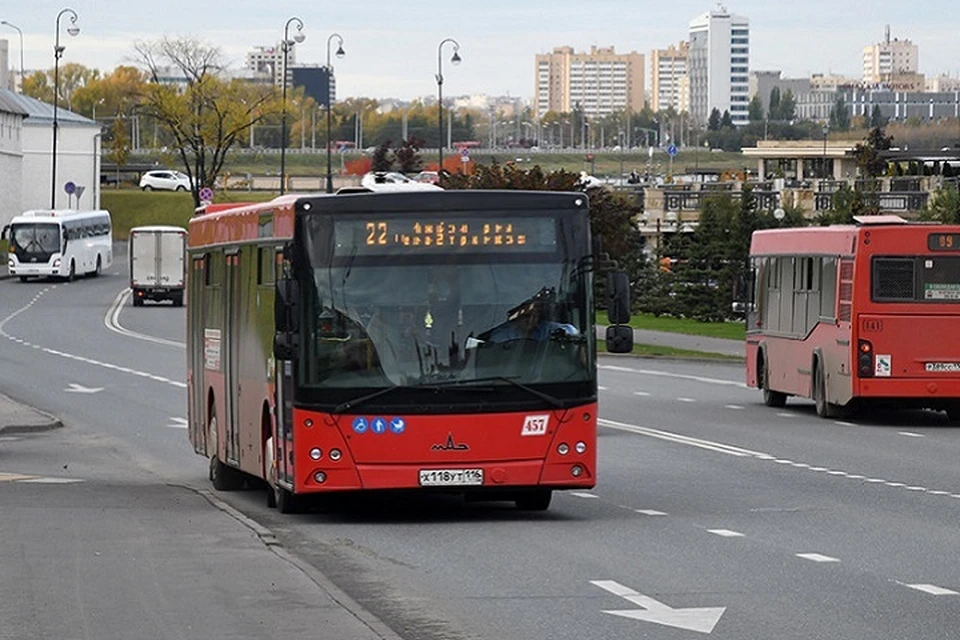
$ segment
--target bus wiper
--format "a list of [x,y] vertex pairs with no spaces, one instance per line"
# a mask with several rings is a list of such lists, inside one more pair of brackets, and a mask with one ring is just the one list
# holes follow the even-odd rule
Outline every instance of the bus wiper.
[[345,401],[335,406],[330,413],[335,414],[339,414],[379,397],[403,388],[413,388],[405,385],[393,385],[353,399]]
[[549,403],[556,408],[563,408],[563,404],[561,400],[549,394],[540,391],[518,381],[514,377],[500,376],[493,376],[489,377],[466,379],[462,379],[434,382],[423,386],[436,387],[444,387],[464,385],[472,383],[477,383],[499,381],[507,382]]

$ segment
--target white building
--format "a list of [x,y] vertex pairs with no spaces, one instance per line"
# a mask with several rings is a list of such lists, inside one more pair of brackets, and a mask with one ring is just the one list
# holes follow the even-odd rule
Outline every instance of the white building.
[[[55,197],[54,208],[98,209],[100,205],[100,172],[101,132],[100,125],[94,121],[60,107],[57,112],[58,132],[56,184],[52,184],[52,158],[53,106],[35,99],[0,88],[0,104],[7,105],[7,109],[17,109],[24,114],[20,139],[20,175],[18,188],[8,187],[5,179],[2,185],[4,200],[19,201],[18,212],[31,209],[51,208],[51,195]],[[67,183],[71,183],[82,192],[80,196],[67,194],[65,190]]]
[[[274,46],[258,46],[247,52],[246,60],[246,68],[259,73],[267,73],[272,76],[274,85],[278,87],[282,86],[282,82],[284,70],[284,55],[282,42]],[[288,49],[286,63],[288,69],[296,65],[296,44],[291,44]],[[289,84],[291,78],[288,74],[287,79]]]
[[717,109],[721,114],[728,110],[734,123],[739,125],[748,123],[749,89],[749,22],[747,18],[730,13],[721,4],[718,9],[710,11],[692,20],[689,25],[689,44],[688,71],[690,82],[690,112],[695,122],[706,124],[712,110]]
[[889,26],[886,27],[885,41],[863,48],[863,82],[867,84],[875,84],[888,81],[893,75],[918,74],[919,48],[908,40],[891,39]]
[[27,113],[16,101],[9,99],[10,91],[0,90],[0,226],[6,225],[12,217],[23,211],[22,200],[23,155],[22,151],[23,121]]
[[555,47],[552,53],[535,55],[535,81],[534,108],[536,116],[540,118],[548,111],[559,113],[568,113],[580,108],[589,116],[594,117],[622,111],[641,111],[644,105],[644,56],[635,52],[627,54],[616,54],[614,47],[592,47],[589,53],[576,53],[572,46]]
[[651,51],[650,60],[650,108],[655,112],[672,108],[679,113],[689,110],[688,56],[689,46],[687,42],[680,41],[679,45],[671,45],[666,49],[655,49]]

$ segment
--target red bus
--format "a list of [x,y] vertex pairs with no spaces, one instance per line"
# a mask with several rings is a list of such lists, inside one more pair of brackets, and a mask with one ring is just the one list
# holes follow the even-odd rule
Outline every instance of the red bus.
[[[301,509],[306,496],[350,491],[403,489],[452,491],[480,499],[511,500],[521,509],[547,510],[554,489],[590,488],[596,484],[597,391],[592,248],[586,196],[581,193],[482,191],[352,192],[333,195],[285,195],[263,204],[215,205],[194,215],[189,225],[188,336],[188,433],[196,453],[210,458],[210,477],[216,490],[236,489],[250,476],[268,484],[268,503],[286,513]],[[630,350],[629,338],[615,332],[607,339],[610,350]],[[628,309],[626,294],[616,294],[615,307]],[[625,274],[617,273],[617,291],[623,291]]]
[[852,412],[860,406],[887,403],[897,407],[915,407],[946,411],[951,422],[960,419],[960,343],[952,338],[960,326],[960,226],[909,223],[895,215],[857,216],[856,224],[758,231],[752,235],[750,258],[755,285],[747,309],[746,364],[748,385],[762,389],[765,405],[781,407],[789,396],[813,398],[819,416],[830,417]]

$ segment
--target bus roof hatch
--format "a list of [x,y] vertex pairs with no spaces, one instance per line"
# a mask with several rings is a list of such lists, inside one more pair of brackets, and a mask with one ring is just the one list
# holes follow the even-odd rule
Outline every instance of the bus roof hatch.
[[881,214],[879,215],[874,215],[854,216],[853,218],[858,226],[893,225],[899,225],[908,224],[907,220],[897,215],[889,214]]

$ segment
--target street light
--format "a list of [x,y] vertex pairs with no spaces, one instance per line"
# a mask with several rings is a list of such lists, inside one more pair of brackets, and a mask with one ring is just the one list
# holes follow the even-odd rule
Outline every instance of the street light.
[[438,88],[438,112],[439,132],[440,136],[439,141],[439,161],[438,174],[442,172],[443,168],[443,150],[444,146],[443,133],[443,113],[442,90],[443,79],[442,70],[442,55],[441,51],[444,44],[448,43],[452,43],[454,47],[454,52],[450,62],[456,66],[462,61],[458,53],[459,49],[459,45],[457,41],[451,38],[446,38],[439,43],[438,48],[438,70],[436,77]]
[[826,180],[826,150],[827,138],[829,131],[829,124],[824,124],[822,129],[823,137],[823,154],[821,170],[821,180]]
[[326,152],[327,158],[326,193],[333,193],[333,188],[331,164],[331,107],[332,97],[329,90],[332,73],[332,69],[330,57],[330,44],[335,37],[338,41],[338,48],[335,55],[339,58],[343,58],[345,54],[343,47],[343,39],[338,33],[333,33],[328,38],[326,52],[326,63],[328,75],[326,114],[326,144],[327,148]]
[[57,14],[55,44],[54,50],[55,56],[54,97],[53,112],[52,170],[51,181],[51,209],[56,209],[56,180],[57,158],[58,122],[59,61],[66,47],[60,45],[60,19],[65,14],[70,14],[70,24],[67,28],[67,33],[71,36],[79,35],[80,29],[76,24],[78,17],[77,13],[69,8],[64,8]]
[[[282,78],[282,116],[281,141],[280,195],[283,195],[285,191],[285,154],[287,145],[286,120],[287,116],[286,109],[287,71],[289,49],[296,43],[301,43],[305,40],[305,36],[302,31],[304,25],[301,19],[297,17],[292,17],[286,21],[284,29],[284,38],[282,42],[283,61]],[[289,34],[289,28],[292,22],[297,24],[297,32],[291,41]]]
[[14,24],[4,20],[5,21],[0,21],[0,24],[8,26],[16,30],[19,34],[20,52],[20,73],[21,79],[20,92],[23,93],[24,72],[23,49],[23,37],[22,30]]

